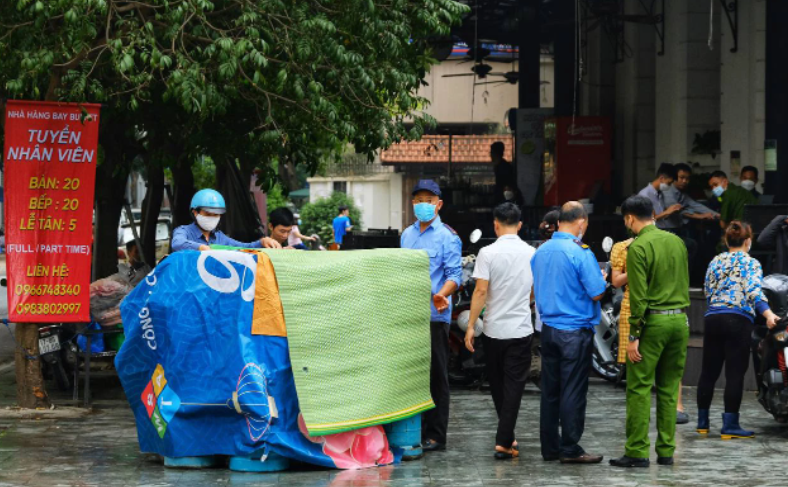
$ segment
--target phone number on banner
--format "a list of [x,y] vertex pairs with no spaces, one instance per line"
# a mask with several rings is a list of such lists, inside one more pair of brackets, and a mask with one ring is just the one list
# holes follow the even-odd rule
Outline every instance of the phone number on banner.
[[45,296],[78,296],[81,291],[81,285],[53,285],[49,284],[31,285],[25,285],[19,284],[15,286],[15,294],[18,295]]
[[81,303],[19,303],[16,308],[16,314],[24,314],[41,315],[54,314],[75,314],[79,312]]

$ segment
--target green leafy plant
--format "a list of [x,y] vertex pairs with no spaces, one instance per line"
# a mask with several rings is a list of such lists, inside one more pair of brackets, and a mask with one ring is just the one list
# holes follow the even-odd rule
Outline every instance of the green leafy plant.
[[305,204],[301,211],[300,215],[302,222],[300,229],[302,234],[308,235],[315,234],[319,235],[321,239],[324,243],[333,243],[334,239],[332,222],[337,215],[339,206],[347,206],[350,211],[350,217],[352,225],[356,229],[361,228],[361,212],[355,205],[351,197],[342,192],[335,192],[328,198],[321,198],[314,202]]

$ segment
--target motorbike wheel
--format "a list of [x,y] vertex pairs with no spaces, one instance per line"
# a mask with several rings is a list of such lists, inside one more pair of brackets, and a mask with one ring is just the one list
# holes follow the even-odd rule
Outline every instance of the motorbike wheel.
[[[592,367],[597,374],[604,379],[610,382],[617,382],[621,366],[621,365],[616,362],[612,363],[603,361],[595,348],[592,353]],[[614,355],[615,357],[617,354],[617,350]]]
[[51,369],[52,374],[56,385],[58,390],[65,392],[71,390],[71,380],[61,361],[58,360],[56,363],[52,364]]

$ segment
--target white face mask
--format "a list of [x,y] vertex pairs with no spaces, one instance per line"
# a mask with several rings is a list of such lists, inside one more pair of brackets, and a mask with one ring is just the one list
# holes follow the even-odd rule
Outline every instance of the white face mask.
[[512,200],[514,197],[514,192],[512,191],[504,191],[504,193],[503,193],[506,200]]
[[668,184],[664,183],[660,183],[659,187],[660,189],[660,191],[664,192],[668,190],[670,186]]
[[749,180],[744,180],[742,181],[741,182],[741,186],[745,189],[749,191],[753,190],[757,184],[753,181]]
[[198,214],[196,217],[196,221],[199,227],[205,231],[209,232],[213,232],[218,225],[220,218],[219,216],[211,217]]

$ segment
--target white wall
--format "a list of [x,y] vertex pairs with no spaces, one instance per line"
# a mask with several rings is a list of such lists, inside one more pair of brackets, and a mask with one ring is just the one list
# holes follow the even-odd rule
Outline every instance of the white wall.
[[738,182],[738,174],[732,174],[730,163],[730,151],[741,151],[741,166],[752,165],[759,168],[763,180],[765,125],[765,54],[766,32],[766,0],[751,0],[739,3],[739,32],[737,53],[730,53],[733,41],[726,17],[721,15],[720,26],[722,36],[721,101],[722,134],[721,146],[722,154],[720,160],[721,169],[729,173],[730,178]]
[[352,197],[354,202],[362,214],[362,222],[361,231],[370,228],[389,228],[402,230],[402,174],[394,173],[385,173],[361,176],[312,177],[307,180],[310,186],[310,203],[318,199],[329,197],[333,192],[333,182],[347,181],[347,194]]
[[[443,123],[489,122],[503,124],[506,111],[518,106],[518,84],[493,83],[504,79],[499,77],[489,76],[484,81],[471,76],[444,78],[445,74],[471,74],[472,62],[462,63],[458,61],[446,61],[434,66],[424,79],[429,84],[420,88],[417,94],[431,101],[424,111]],[[549,83],[540,86],[541,107],[554,107],[554,64],[552,58],[543,55],[540,78]],[[497,72],[519,71],[518,63],[502,63],[485,61]],[[486,82],[488,84],[474,85]]]

